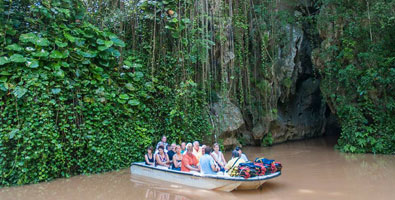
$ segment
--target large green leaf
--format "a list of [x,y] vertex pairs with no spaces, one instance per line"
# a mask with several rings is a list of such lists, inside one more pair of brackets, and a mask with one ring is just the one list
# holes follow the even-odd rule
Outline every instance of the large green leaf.
[[19,54],[15,54],[11,56],[10,59],[13,63],[14,62],[19,63],[24,62],[26,61],[25,57]]
[[97,39],[96,42],[96,43],[100,45],[104,45],[105,41],[101,39]]
[[2,71],[1,70],[0,75],[9,76],[13,74],[7,71]]
[[113,45],[113,41],[106,41],[99,39],[98,38],[97,43],[101,45],[98,47],[99,52],[100,51],[103,51],[107,49]]
[[2,65],[6,64],[10,62],[10,59],[9,58],[5,56],[1,56],[0,59],[0,65]]
[[125,86],[128,90],[133,91],[137,90],[136,89],[131,83],[127,83],[126,85],[125,83]]
[[104,44],[104,46],[108,47],[108,48],[112,46],[113,45],[113,41],[105,41]]
[[35,57],[47,57],[49,54],[49,52],[48,52],[43,49],[42,49],[38,52],[34,52],[31,54]]
[[38,37],[33,33],[29,33],[25,34],[21,34],[19,38],[20,41],[25,42],[25,43],[30,42],[34,43],[34,41],[38,40]]
[[32,52],[36,50],[34,47],[26,47],[25,50],[29,52]]
[[86,52],[78,50],[77,53],[82,56],[86,58],[91,58],[96,57],[97,53],[96,51],[88,51]]
[[13,93],[17,98],[21,98],[25,95],[28,90],[26,88],[19,86],[18,86],[14,89]]
[[136,72],[135,75],[136,78],[143,78],[144,76],[145,75],[141,72]]
[[71,42],[75,42],[76,38],[71,35],[67,33],[64,33],[64,35],[66,38],[67,39]]
[[78,47],[83,47],[85,44],[85,39],[81,38],[76,38],[75,43]]
[[121,94],[119,97],[120,99],[127,100],[129,99],[129,96],[126,94]]
[[21,51],[24,49],[22,47],[17,44],[14,43],[14,44],[9,45],[5,47],[7,50],[14,51]]
[[31,68],[35,68],[39,67],[39,61],[37,60],[30,60],[32,61],[27,61],[26,64],[27,67]]
[[133,99],[131,100],[129,100],[128,103],[129,105],[136,106],[140,104],[139,100]]
[[99,51],[103,51],[109,48],[105,46],[99,46],[98,49]]
[[13,129],[8,135],[9,139],[13,139],[14,138],[17,133],[18,135],[19,129]]
[[67,46],[69,44],[66,42],[62,42],[58,40],[55,41],[55,42],[57,46],[62,48]]
[[48,39],[44,38],[39,38],[33,42],[35,45],[42,46],[48,46],[50,43]]
[[124,47],[125,47],[125,43],[123,41],[116,37],[112,38],[111,39],[111,40],[114,44],[115,46]]
[[63,70],[60,69],[54,72],[54,73],[56,77],[63,79],[65,75]]
[[120,52],[112,47],[106,50],[109,51],[112,56],[117,57],[121,56]]
[[68,50],[66,50],[62,52],[61,52],[57,50],[53,50],[50,55],[50,58],[58,59],[67,58],[69,54]]
[[52,94],[57,94],[61,92],[61,89],[59,88],[54,88],[52,89],[51,90]]
[[8,84],[4,82],[2,83],[0,83],[0,90],[4,91],[5,92],[9,91],[8,90]]

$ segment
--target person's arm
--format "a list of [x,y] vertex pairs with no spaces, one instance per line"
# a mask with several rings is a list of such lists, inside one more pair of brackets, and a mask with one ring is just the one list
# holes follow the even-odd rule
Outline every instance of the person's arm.
[[213,159],[210,161],[211,169],[215,172],[216,172],[220,169],[218,168],[217,167],[214,160]]
[[167,164],[163,162],[159,159],[159,154],[156,155],[156,159],[158,163],[158,164],[163,166]]
[[174,157],[172,158],[174,167],[176,168],[180,167],[178,165],[178,163],[176,159],[176,154],[172,156]]
[[244,160],[247,161],[249,160],[248,157],[244,154],[243,153],[244,157]]
[[166,154],[166,159],[167,159],[165,164],[168,165],[170,164],[170,162],[168,154]]
[[214,153],[213,151],[210,155],[211,155],[211,156],[214,160],[215,161],[218,163],[220,162],[215,158]]
[[192,171],[198,171],[199,172],[200,171],[199,168],[197,168],[193,167],[188,164],[186,164],[185,167]]
[[147,155],[145,155],[145,159],[146,163],[148,163],[150,165],[152,164],[150,163]]
[[225,168],[224,166],[225,170],[229,170],[229,169],[232,165],[230,160],[225,166]]
[[198,161],[195,157],[194,159],[192,158],[193,165],[194,163],[196,167],[193,167],[188,164],[190,163],[187,163],[186,167],[191,170],[194,171],[195,171],[199,172],[200,170],[200,166],[197,166],[198,162]]
[[[227,163],[226,159],[224,157],[223,153],[221,153],[222,160],[225,162],[223,162],[225,166]],[[222,167],[224,167],[223,165]]]

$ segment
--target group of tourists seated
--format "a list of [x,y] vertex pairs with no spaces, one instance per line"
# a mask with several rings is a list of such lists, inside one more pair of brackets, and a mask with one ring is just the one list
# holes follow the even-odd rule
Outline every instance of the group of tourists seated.
[[212,148],[210,146],[204,145],[200,146],[199,142],[187,143],[183,142],[179,145],[174,144],[168,145],[166,136],[163,136],[161,140],[157,145],[155,151],[152,146],[147,148],[147,153],[145,156],[145,163],[148,165],[155,166],[159,168],[163,168],[186,172],[190,172],[194,173],[199,172],[203,174],[212,174],[214,175],[219,174],[230,175],[233,169],[237,168],[240,163],[243,163],[248,161],[247,155],[243,154],[241,148],[239,147],[232,151],[232,158],[227,162],[217,143],[214,144]]

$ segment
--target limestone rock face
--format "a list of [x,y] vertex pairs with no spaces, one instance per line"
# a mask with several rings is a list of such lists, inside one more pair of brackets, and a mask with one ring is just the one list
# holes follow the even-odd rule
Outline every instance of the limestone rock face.
[[270,108],[264,116],[259,116],[259,120],[251,120],[255,122],[252,128],[252,135],[255,143],[259,143],[269,132],[273,138],[273,143],[279,143],[284,141],[318,136],[324,134],[325,122],[325,117],[326,105],[322,101],[322,97],[319,86],[321,82],[314,78],[311,56],[312,51],[308,40],[304,38],[303,31],[297,27],[287,26],[283,29],[287,30],[289,41],[288,45],[278,50],[278,60],[274,68],[274,72],[273,76],[275,79],[272,85],[273,94],[267,103]]
[[[223,140],[226,147],[231,147],[242,144],[251,145],[260,145],[263,138],[270,133],[273,139],[273,143],[278,143],[293,140],[318,136],[323,135],[325,128],[335,123],[328,124],[330,116],[331,105],[326,103],[323,99],[320,89],[320,81],[314,73],[313,62],[315,67],[323,67],[324,60],[316,56],[313,50],[307,34],[300,26],[288,24],[282,27],[280,31],[284,34],[284,42],[278,47],[276,55],[273,59],[273,65],[265,65],[265,75],[255,77],[254,84],[250,86],[251,95],[248,103],[252,102],[251,105],[243,105],[243,110],[241,110],[227,98],[220,98],[220,101],[211,105],[211,110],[214,127],[217,138]],[[319,29],[320,35],[325,41],[320,46],[325,46],[331,38],[335,38],[340,33],[332,33],[326,29],[330,30],[331,27]],[[225,58],[231,60],[235,57],[225,48]]]
[[240,144],[236,138],[236,131],[240,129],[244,124],[244,120],[241,112],[239,108],[228,99],[229,98],[220,97],[218,102],[211,104],[211,115],[214,120],[215,134],[217,138],[224,139],[224,146],[235,146]]
[[325,114],[326,105],[321,103],[321,96],[319,88],[319,81],[312,78],[303,81],[297,91],[295,96],[287,102],[278,105],[278,118],[270,123],[269,131],[272,135],[275,143],[283,142],[288,140],[299,139],[322,135],[324,132],[324,123],[325,119],[324,112]]

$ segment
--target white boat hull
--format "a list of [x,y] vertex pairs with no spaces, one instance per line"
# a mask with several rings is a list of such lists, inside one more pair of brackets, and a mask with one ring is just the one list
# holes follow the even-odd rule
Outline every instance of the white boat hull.
[[281,172],[277,172],[269,175],[255,177],[247,179],[240,177],[232,177],[221,175],[205,175],[198,173],[193,174],[193,173],[184,172],[176,171],[169,169],[158,168],[146,165],[143,163],[133,163],[131,167],[131,172],[133,175],[137,175],[165,181],[183,185],[205,189],[214,190],[224,191],[228,192],[232,191],[236,189],[244,190],[249,189],[256,189],[260,186],[267,180],[281,175]]

